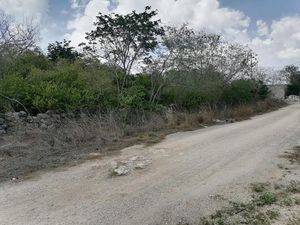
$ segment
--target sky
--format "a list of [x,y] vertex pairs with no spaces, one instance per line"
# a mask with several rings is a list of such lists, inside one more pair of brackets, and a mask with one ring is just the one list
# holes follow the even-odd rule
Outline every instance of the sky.
[[41,40],[40,45],[44,50],[49,43],[66,39],[70,39],[74,45],[84,41],[85,33],[92,29],[95,16],[100,12],[105,13],[116,12],[124,14],[133,10],[142,11],[146,5],[150,5],[153,9],[157,9],[159,12],[158,16],[164,24],[173,25],[179,25],[187,23],[196,30],[202,30],[215,33],[222,34],[226,40],[240,44],[247,45],[257,53],[259,58],[260,66],[267,67],[281,68],[286,65],[293,64],[300,66],[300,0],[25,0],[0,0],[0,10],[1,10],[21,21],[26,17],[33,18],[40,25],[41,33]]

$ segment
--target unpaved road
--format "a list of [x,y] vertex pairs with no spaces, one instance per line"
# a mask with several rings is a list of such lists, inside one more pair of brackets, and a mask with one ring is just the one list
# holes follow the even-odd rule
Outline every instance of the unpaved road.
[[[245,184],[271,177],[276,178],[280,159],[278,155],[296,145],[300,145],[300,105],[294,105],[238,123],[211,127],[195,131],[174,134],[155,146],[148,147],[136,146],[123,150],[120,154],[103,158],[99,160],[89,161],[81,165],[58,171],[44,172],[29,180],[16,183],[9,182],[0,185],[0,225],[7,225],[104,225],[136,225],[159,224],[172,224],[184,217],[194,219],[215,207],[209,196],[216,194],[240,194]],[[148,168],[134,172],[127,176],[121,177],[110,177],[108,170],[111,161],[117,159],[124,159],[135,155],[139,155],[152,159],[152,163]]]

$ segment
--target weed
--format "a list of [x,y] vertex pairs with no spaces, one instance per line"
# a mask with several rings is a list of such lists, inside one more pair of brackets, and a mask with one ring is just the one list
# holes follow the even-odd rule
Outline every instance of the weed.
[[256,199],[257,205],[261,206],[274,204],[277,200],[277,198],[275,194],[271,192],[266,192],[262,194]]
[[288,225],[299,225],[300,223],[300,217],[298,217],[296,218],[290,219],[287,224]]
[[300,146],[297,146],[293,148],[292,151],[286,152],[285,153],[284,157],[288,159],[291,163],[300,163]]
[[294,205],[294,202],[292,198],[289,197],[285,197],[287,198],[283,198],[280,202],[280,205],[286,206],[290,206]]
[[250,186],[252,191],[255,192],[260,193],[266,191],[267,187],[271,186],[270,185],[269,183],[252,183]]
[[300,193],[300,182],[296,181],[291,181],[288,185],[286,189],[288,192],[295,193]]
[[300,205],[300,197],[296,198],[295,197],[294,201],[296,205]]
[[266,215],[272,220],[274,220],[278,219],[279,215],[280,217],[280,212],[277,210],[270,210],[270,209],[266,211]]

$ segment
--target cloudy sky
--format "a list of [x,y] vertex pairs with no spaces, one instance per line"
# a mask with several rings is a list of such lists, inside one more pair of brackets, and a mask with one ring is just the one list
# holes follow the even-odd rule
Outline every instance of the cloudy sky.
[[155,9],[159,9],[159,16],[165,24],[177,24],[188,23],[195,29],[223,34],[226,39],[235,42],[247,45],[257,52],[259,56],[261,66],[280,68],[282,66],[288,64],[295,64],[300,66],[300,14],[300,0],[25,0],[0,0],[0,9],[13,16],[18,20],[22,20],[25,17],[31,17],[35,19],[40,23],[42,39],[40,44],[44,49],[49,42],[60,41],[65,38],[72,40],[74,44],[79,43],[84,40],[84,34],[92,28],[94,19],[98,12],[107,13],[111,12],[128,13],[134,10],[143,10],[146,5],[150,5]]

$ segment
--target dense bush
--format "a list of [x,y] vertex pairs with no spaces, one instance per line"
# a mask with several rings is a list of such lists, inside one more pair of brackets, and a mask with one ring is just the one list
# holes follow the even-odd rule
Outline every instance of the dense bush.
[[[100,68],[87,68],[81,62],[69,63],[65,61],[61,61],[56,64],[49,65],[40,63],[35,64],[36,60],[41,56],[32,57],[22,55],[16,59],[16,63],[23,60],[24,67],[16,67],[7,74],[0,82],[0,86],[1,94],[7,98],[1,100],[1,106],[2,110],[9,108],[16,110],[23,110],[23,104],[31,113],[44,112],[48,110],[69,111],[85,110],[105,109],[117,105],[116,95],[115,95],[112,77],[108,70]],[[12,99],[17,101],[11,101],[7,99]],[[41,64],[46,66],[41,68]]]
[[[131,111],[143,109],[155,109],[171,105],[190,110],[198,109],[204,106],[213,107],[218,107],[226,104],[235,105],[254,102],[266,98],[269,89],[260,81],[244,79],[252,77],[257,65],[257,59],[253,51],[245,46],[224,42],[220,35],[192,30],[187,24],[180,27],[165,27],[160,20],[153,20],[159,11],[153,10],[148,5],[142,13],[133,12],[126,15],[111,14],[105,15],[101,13],[97,16],[95,26],[92,31],[88,32],[86,38],[87,43],[81,43],[78,48],[71,46],[71,41],[66,40],[49,44],[47,55],[36,46],[34,38],[28,38],[31,44],[24,48],[18,47],[18,43],[12,43],[4,46],[6,51],[0,51],[0,111],[25,110],[33,113],[44,112],[48,110],[67,111],[85,111],[121,109],[125,108]],[[289,88],[290,93],[299,93],[298,86],[299,80],[298,76],[290,76],[292,84]],[[142,74],[133,74],[132,71],[142,71]]]
[[241,80],[236,80],[231,83],[225,88],[223,96],[224,100],[225,103],[233,105],[236,104],[242,104],[254,102],[258,100],[262,100],[266,98],[268,94],[268,89],[266,85],[265,85],[260,81],[251,80],[243,79],[239,79]]
[[190,108],[196,108],[202,105],[214,105],[220,102],[223,92],[224,82],[222,78],[219,74],[209,72],[204,75],[196,71],[190,72],[186,71],[174,72],[175,71],[168,73],[167,84],[163,92],[161,100],[163,104],[174,104],[181,107]]
[[289,66],[285,68],[285,72],[286,72],[289,78],[289,82],[290,81],[288,85],[286,94],[287,96],[292,95],[300,95],[300,72],[298,67],[293,66]]
[[170,71],[158,82],[163,84],[155,102],[150,101],[154,83],[152,74],[140,74],[128,77],[123,93],[118,92],[115,77],[111,68],[94,61],[85,61],[79,59],[73,62],[67,59],[61,59],[53,62],[43,55],[36,52],[26,52],[15,59],[14,66],[7,70],[5,76],[0,82],[1,97],[0,104],[1,111],[10,110],[24,110],[24,107],[33,114],[49,110],[66,111],[75,111],[86,110],[90,111],[99,110],[108,110],[116,108],[139,109],[154,109],[163,106],[175,105],[182,108],[195,109],[204,106],[214,106],[226,104],[241,104],[248,103],[263,99],[267,96],[268,90],[266,86],[261,82],[253,80],[235,80],[228,84],[223,79],[223,75],[213,71],[200,72],[196,70],[194,71]]

